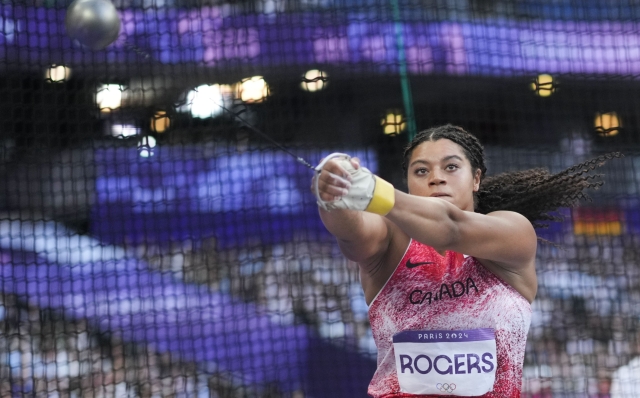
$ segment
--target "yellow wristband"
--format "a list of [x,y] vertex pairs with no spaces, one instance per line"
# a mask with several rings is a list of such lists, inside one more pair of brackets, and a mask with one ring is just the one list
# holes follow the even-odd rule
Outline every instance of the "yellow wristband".
[[375,176],[375,184],[373,196],[365,211],[385,216],[391,211],[395,203],[395,191],[393,185],[377,176]]

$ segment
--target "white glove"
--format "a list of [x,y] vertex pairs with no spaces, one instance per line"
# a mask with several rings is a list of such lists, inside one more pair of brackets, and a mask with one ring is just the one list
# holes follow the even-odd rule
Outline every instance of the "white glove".
[[[355,169],[350,161],[351,156],[341,153],[333,153],[324,159],[315,169],[317,174],[314,184],[314,192],[319,206],[328,211],[335,209],[346,209],[364,211],[375,213],[383,216],[389,213],[395,204],[395,195],[394,188],[391,184],[372,173],[367,168],[363,167]],[[325,201],[321,198],[318,185],[319,181],[319,175],[326,163],[332,159],[337,159],[338,164],[351,174],[351,186],[346,194],[333,201]]]

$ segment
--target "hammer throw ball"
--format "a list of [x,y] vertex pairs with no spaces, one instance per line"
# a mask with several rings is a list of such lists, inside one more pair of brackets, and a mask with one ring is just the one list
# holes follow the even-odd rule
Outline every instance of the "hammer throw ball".
[[67,10],[65,21],[66,30],[70,38],[77,41],[83,45],[94,50],[102,50],[116,40],[119,34],[121,25],[120,18],[114,5],[109,0],[76,0],[72,2]]

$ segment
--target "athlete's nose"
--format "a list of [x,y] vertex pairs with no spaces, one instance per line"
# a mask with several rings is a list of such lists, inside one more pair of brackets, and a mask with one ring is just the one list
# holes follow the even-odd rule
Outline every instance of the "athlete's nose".
[[430,176],[429,185],[440,185],[447,182],[446,181],[442,175],[442,171],[436,169],[432,171],[431,170]]

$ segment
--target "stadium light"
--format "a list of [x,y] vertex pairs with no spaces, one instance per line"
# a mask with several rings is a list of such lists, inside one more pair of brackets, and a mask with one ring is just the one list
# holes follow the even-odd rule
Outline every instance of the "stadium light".
[[536,77],[536,78],[530,85],[531,90],[533,90],[536,95],[540,97],[547,97],[553,94],[557,88],[557,83],[551,75],[547,74],[542,74]]
[[400,111],[396,110],[389,110],[381,121],[381,126],[383,126],[383,134],[392,136],[399,134],[406,129],[406,123],[404,115]]
[[126,125],[120,124],[116,124],[111,127],[111,136],[122,139],[134,136],[140,134],[140,128],[133,125],[125,124]]
[[155,155],[153,150],[156,146],[156,139],[152,136],[143,136],[138,143],[138,147],[139,155],[146,158]]
[[150,125],[151,131],[158,133],[162,133],[166,131],[170,127],[171,123],[171,119],[170,118],[165,111],[158,111],[153,116],[150,121]]
[[96,103],[101,111],[102,112],[109,112],[120,107],[122,103],[122,92],[124,88],[120,85],[116,84],[106,84],[100,86],[96,94]]
[[617,135],[620,131],[622,124],[620,119],[616,112],[607,112],[605,113],[597,112],[595,116],[594,124],[596,132],[601,136],[608,137]]
[[317,69],[313,69],[306,72],[303,76],[303,80],[301,83],[301,88],[306,91],[310,92],[314,92],[322,90],[328,85],[327,74],[326,72]]
[[51,65],[45,72],[45,80],[50,83],[61,83],[69,79],[71,74],[71,68],[61,65]]
[[207,118],[213,118],[221,115],[223,112],[222,106],[224,106],[224,88],[217,84],[209,85],[204,84],[197,87],[187,93],[186,103],[178,108],[179,111],[191,113],[194,118],[206,119]]
[[243,79],[237,86],[237,95],[243,102],[252,103],[258,103],[263,101],[269,96],[269,88],[267,83],[262,76],[255,76]]

